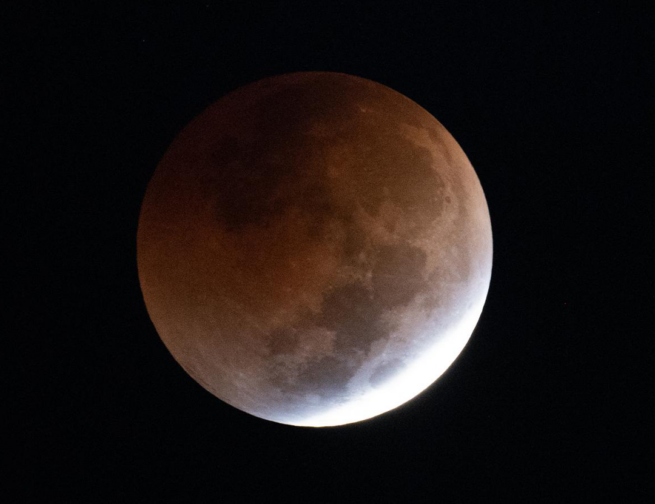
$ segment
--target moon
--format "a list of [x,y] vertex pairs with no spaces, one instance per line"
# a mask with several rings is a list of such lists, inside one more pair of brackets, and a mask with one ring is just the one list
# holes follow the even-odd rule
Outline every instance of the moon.
[[145,305],[158,334],[177,362],[203,387],[224,402],[260,418],[284,424],[319,427],[353,423],[382,414],[410,400],[434,382],[460,354],[479,319],[488,292],[492,263],[492,232],[487,203],[477,175],[458,143],[432,115],[407,97],[379,83],[346,74],[326,72],[300,72],[263,79],[226,95],[194,119],[173,141],[148,184],[139,219],[137,237],[137,267]]

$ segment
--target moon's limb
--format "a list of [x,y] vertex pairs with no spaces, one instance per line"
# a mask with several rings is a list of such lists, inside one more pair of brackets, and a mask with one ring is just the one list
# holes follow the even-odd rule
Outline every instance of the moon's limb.
[[257,416],[282,423],[317,426],[351,423],[383,413],[409,400],[436,380],[462,351],[479,317],[490,282],[492,250],[491,226],[485,198],[476,174],[460,147],[438,121],[411,100],[380,84],[343,74],[308,72],[266,79],[227,95],[193,121],[173,142],[151,180],[142,206],[138,234],[138,269],[147,309],[164,343],[184,369],[210,392],[232,405]]

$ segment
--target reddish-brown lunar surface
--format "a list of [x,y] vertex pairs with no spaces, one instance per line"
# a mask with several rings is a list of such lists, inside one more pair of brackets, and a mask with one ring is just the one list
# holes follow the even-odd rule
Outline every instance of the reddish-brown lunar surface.
[[365,79],[337,73],[307,72],[268,78],[234,91],[207,109],[179,134],[161,161],[147,189],[138,226],[138,271],[147,310],[162,340],[182,367],[208,391],[236,408],[265,419],[292,425],[323,426],[351,423],[378,415],[411,399],[437,379],[462,351],[478,320],[488,291],[492,264],[492,234],[486,199],[474,170],[458,143],[432,115],[409,99],[387,87]]

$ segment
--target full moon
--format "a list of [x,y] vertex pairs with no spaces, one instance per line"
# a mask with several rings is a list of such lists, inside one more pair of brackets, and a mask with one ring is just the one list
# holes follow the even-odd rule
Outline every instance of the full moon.
[[315,427],[348,424],[383,414],[413,398],[441,376],[462,351],[478,321],[488,292],[492,265],[492,231],[486,199],[474,169],[456,141],[430,113],[405,96],[381,84],[341,73],[303,72],[267,78],[241,88],[220,99],[191,122],[173,141],[150,180],[141,208],[137,237],[138,273],[147,311],[166,347],[188,374],[213,395],[244,412],[278,423]]

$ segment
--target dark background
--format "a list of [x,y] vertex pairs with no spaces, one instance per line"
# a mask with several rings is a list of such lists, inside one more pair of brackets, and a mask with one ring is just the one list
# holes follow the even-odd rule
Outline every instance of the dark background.
[[[2,184],[4,250],[9,253],[5,289],[11,299],[5,321],[9,383],[8,477],[22,497],[13,502],[137,501],[220,502],[485,502],[501,497],[507,502],[654,502],[652,426],[653,326],[645,323],[653,308],[653,278],[647,268],[654,252],[647,244],[654,226],[650,208],[653,132],[648,116],[653,109],[653,18],[646,15],[647,2],[443,2],[330,2],[324,8],[313,2],[208,2],[134,3],[123,9],[113,4],[27,3],[7,16],[14,30],[5,61],[6,172],[10,182]],[[378,81],[410,97],[438,118],[460,143],[474,165],[487,196],[494,234],[494,263],[491,286],[484,312],[467,348],[439,381],[403,407],[363,423],[327,429],[294,428],[263,421],[231,408],[204,391],[176,363],[157,336],[141,297],[135,259],[138,213],[147,182],[174,136],[208,105],[235,88],[270,75],[303,70],[339,71]]]

